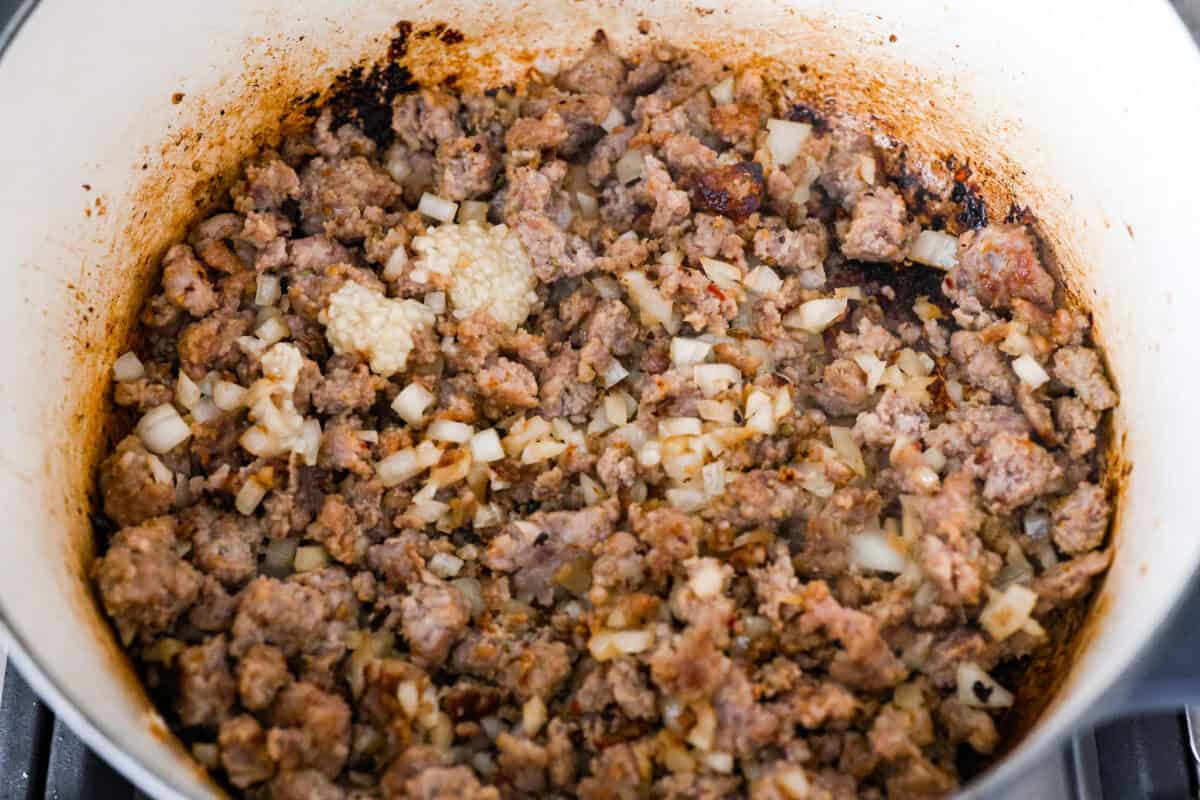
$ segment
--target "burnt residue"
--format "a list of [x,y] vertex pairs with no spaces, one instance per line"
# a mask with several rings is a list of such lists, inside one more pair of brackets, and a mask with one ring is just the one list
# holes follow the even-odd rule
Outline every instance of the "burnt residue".
[[1012,203],[1005,218],[1006,224],[1021,224],[1033,226],[1037,220],[1028,206],[1020,205],[1016,203]]
[[791,121],[807,123],[812,126],[813,131],[819,135],[826,133],[829,129],[829,122],[827,118],[810,105],[803,103],[795,103],[788,113],[787,118]]
[[[938,269],[916,264],[902,266],[854,261],[845,261],[829,267],[828,279],[831,286],[860,286],[877,300],[888,316],[907,321],[916,320],[912,308],[918,297],[925,297],[948,315],[952,305],[943,292],[942,285],[945,273]],[[881,293],[883,286],[891,287],[890,297]]]
[[960,225],[965,229],[981,228],[988,224],[986,203],[981,194],[978,186],[971,182],[972,169],[969,163],[961,163],[952,155],[946,160],[946,164],[953,174],[953,186],[950,197],[951,201],[959,205],[961,209],[956,218]]
[[395,97],[415,91],[417,86],[410,71],[400,63],[407,51],[408,40],[412,33],[411,23],[402,22],[395,27],[397,32],[390,42],[387,60],[367,71],[361,66],[354,67],[336,78],[327,105],[332,110],[332,121],[335,128],[345,124],[354,124],[380,147],[386,147],[395,139],[392,124],[392,103]]
[[[432,27],[420,31],[415,34],[415,38],[422,39],[435,38],[445,44],[452,45],[460,43],[465,39],[464,35],[459,31],[450,27],[444,23],[436,23]],[[408,26],[408,30],[411,31],[411,23],[400,23]]]
[[722,215],[738,222],[742,221],[758,210],[761,204],[764,185],[764,175],[761,163],[744,161],[734,164],[704,170],[697,175],[692,191],[693,205],[698,209]]

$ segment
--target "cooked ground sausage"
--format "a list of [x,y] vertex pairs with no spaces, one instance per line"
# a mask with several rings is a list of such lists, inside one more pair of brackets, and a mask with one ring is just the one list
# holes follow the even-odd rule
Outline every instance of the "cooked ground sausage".
[[[1000,750],[1004,711],[957,682],[965,665],[1018,677],[1021,657],[1069,633],[1056,609],[1083,602],[1109,563],[1109,505],[1097,447],[1105,413],[1119,401],[1082,312],[1060,307],[1032,227],[1000,223],[967,230],[946,188],[889,180],[898,154],[853,121],[821,117],[766,71],[731,71],[705,55],[654,42],[625,59],[599,33],[583,57],[553,78],[477,94],[425,87],[373,108],[369,132],[326,108],[312,126],[248,162],[223,207],[170,249],[115,392],[120,438],[100,462],[98,498],[115,531],[92,570],[104,610],[150,680],[171,724],[220,755],[213,774],[243,796],[284,798],[789,797],[937,797],[959,786],[961,766]],[[812,125],[791,163],[778,163],[768,120],[781,116]],[[998,624],[1013,577],[1038,598],[1019,630]],[[425,192],[459,207],[472,221],[439,223],[415,208]],[[938,242],[946,273],[910,262],[919,236]]]

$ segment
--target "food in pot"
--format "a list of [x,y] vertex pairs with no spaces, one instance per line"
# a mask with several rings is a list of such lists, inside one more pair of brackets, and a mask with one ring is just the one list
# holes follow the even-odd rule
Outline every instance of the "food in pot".
[[904,149],[846,119],[828,119],[781,84],[660,43],[620,58],[600,35],[580,61],[559,71],[543,58],[526,85],[473,95],[427,87],[392,100],[389,127],[344,105],[246,164],[224,210],[195,224],[163,257],[161,285],[144,306],[134,346],[113,365],[125,433],[99,470],[103,511],[115,528],[93,570],[103,605],[170,723],[220,781],[252,798],[939,797],[958,786],[963,754],[993,754],[1030,655],[1053,641],[1108,564],[1109,504],[1099,470],[1102,416],[1118,402],[1082,313],[1067,306],[1030,225],[996,220],[970,189],[968,170],[936,164],[912,174]]

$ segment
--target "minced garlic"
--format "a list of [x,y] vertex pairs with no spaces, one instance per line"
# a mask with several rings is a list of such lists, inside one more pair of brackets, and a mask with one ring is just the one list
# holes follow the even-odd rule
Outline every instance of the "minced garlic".
[[326,326],[326,337],[336,353],[357,353],[368,359],[371,370],[385,378],[405,369],[408,356],[414,345],[415,335],[423,328],[430,328],[435,323],[435,315],[427,306],[414,300],[396,300],[349,280],[331,296],[329,306],[320,319]]
[[414,278],[423,272],[449,276],[449,298],[457,316],[464,318],[479,309],[484,309],[498,322],[512,328],[519,326],[527,317],[536,298],[534,291],[536,283],[531,262],[518,236],[505,225],[487,225],[472,221],[460,225],[448,224],[439,226],[414,239],[412,245],[418,256],[414,265]]

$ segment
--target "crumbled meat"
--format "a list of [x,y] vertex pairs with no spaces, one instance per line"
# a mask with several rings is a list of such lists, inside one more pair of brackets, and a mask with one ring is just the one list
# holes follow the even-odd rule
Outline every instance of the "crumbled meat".
[[1086,406],[1094,411],[1103,411],[1115,405],[1118,400],[1105,374],[1096,351],[1086,347],[1063,347],[1054,354],[1053,375],[1073,390]]
[[980,335],[969,331],[958,331],[950,336],[950,351],[954,361],[962,367],[966,378],[969,383],[992,394],[998,400],[1007,403],[1013,400],[1014,375],[996,345],[984,341]]
[[244,706],[253,711],[261,710],[269,706],[278,692],[290,679],[286,660],[278,648],[268,645],[257,644],[251,647],[241,659],[238,665],[238,693]]
[[928,415],[909,397],[889,389],[884,391],[879,400],[871,411],[859,414],[854,427],[855,438],[871,447],[891,447],[898,439],[903,438],[913,441],[920,439],[929,428]]
[[[247,159],[214,213],[190,222],[186,242],[170,242],[128,344],[141,368],[113,385],[112,439],[98,460],[97,597],[171,728],[182,732],[231,795],[279,800],[498,800],[502,797],[677,800],[943,797],[1004,745],[1004,711],[959,700],[958,668],[970,662],[1020,697],[1025,664],[1072,636],[1079,609],[1112,560],[1101,442],[1117,397],[1085,311],[1065,308],[1033,224],[987,224],[964,166],[931,160],[860,121],[794,102],[796,89],[767,64],[735,69],[651,37],[626,55],[598,31],[578,60],[553,70],[545,55],[517,83],[485,92],[419,84],[397,63],[341,81],[312,125]],[[1036,593],[1035,624],[995,639],[995,600],[1021,568],[1022,552],[1035,564],[1022,582]],[[957,234],[957,264],[947,272],[908,261],[919,230]],[[812,126],[788,165],[778,163],[775,118]],[[807,319],[834,296],[846,309],[816,334]],[[1017,357],[1028,352],[1052,378],[1034,389]],[[457,205],[453,220],[436,219],[425,193]],[[453,30],[411,33],[450,47]],[[163,436],[185,432],[191,436],[159,455]]]
[[908,248],[916,233],[915,226],[907,221],[907,211],[903,199],[896,190],[887,187],[873,189],[860,196],[853,208],[849,224],[839,238],[840,249],[847,258],[873,262],[898,262],[906,257]]
[[827,412],[835,416],[843,416],[857,413],[866,409],[873,394],[868,390],[867,377],[856,363],[848,359],[836,359],[825,367],[822,381],[817,390],[817,402]]
[[235,700],[236,684],[227,664],[227,648],[224,636],[216,636],[201,645],[186,648],[177,656],[177,668],[179,675],[179,695],[177,701],[177,710],[184,725],[216,727],[224,720]]
[[179,308],[188,311],[192,316],[200,318],[214,310],[218,304],[217,297],[207,276],[204,266],[195,257],[191,248],[186,245],[175,245],[167,253],[163,261],[163,275],[162,280],[164,293],[169,301]]
[[1055,399],[1054,407],[1054,418],[1059,432],[1068,445],[1068,453],[1073,458],[1082,458],[1095,449],[1097,441],[1095,432],[1100,420],[1100,414],[1089,407],[1081,400],[1075,397],[1066,396]]
[[1059,549],[1068,554],[1079,554],[1099,547],[1104,539],[1110,514],[1109,504],[1102,488],[1091,483],[1081,483],[1055,506],[1052,518],[1052,537]]
[[218,742],[221,764],[233,785],[243,789],[272,777],[276,768],[267,750],[265,733],[260,723],[251,715],[241,715],[222,722],[218,738]]
[[121,440],[113,454],[102,463],[100,471],[100,485],[105,513],[120,525],[135,525],[167,512],[172,508],[175,500],[175,490],[172,483],[160,480],[151,466],[151,459],[158,458],[147,451],[139,438],[131,435]]
[[828,252],[827,229],[816,220],[807,220],[798,231],[783,227],[773,228],[762,228],[755,233],[753,242],[755,255],[770,265],[778,267],[786,272],[799,272],[821,268]]
[[295,682],[283,689],[271,707],[269,715],[273,727],[267,733],[268,752],[284,771],[312,768],[329,778],[336,778],[348,757],[350,742],[350,709],[340,696],[328,693],[309,683]]
[[1060,562],[1050,567],[1036,578],[1031,588],[1038,594],[1039,599],[1036,613],[1043,613],[1050,609],[1068,604],[1086,595],[1092,587],[1094,579],[1108,567],[1112,554],[1110,550],[1101,551],[1095,550],[1066,561]]
[[455,201],[467,200],[484,195],[493,189],[500,166],[500,160],[490,140],[484,136],[472,136],[439,143],[435,165],[435,180],[439,196]]
[[416,588],[413,593],[405,597],[401,606],[404,636],[410,648],[414,660],[423,665],[436,666],[445,660],[452,645],[465,628],[470,616],[466,601],[459,590],[453,586],[425,585]]
[[170,517],[156,517],[136,526],[123,528],[113,539],[106,554],[95,563],[94,571],[105,610],[113,619],[124,641],[129,641],[138,633],[152,634],[167,630],[174,622],[197,598],[201,584],[200,574],[177,553],[176,521]]
[[996,225],[967,231],[959,239],[957,264],[946,277],[944,285],[947,294],[963,305],[963,297],[974,297],[986,307],[1002,309],[1011,307],[1015,299],[1024,299],[1046,308],[1053,307],[1054,280],[1042,267],[1035,242],[1026,227],[1013,225]]
[[291,581],[286,582],[267,577],[258,577],[243,590],[238,611],[232,627],[231,653],[239,657],[258,644],[272,644],[289,657],[314,648],[330,613],[327,599],[321,592]]
[[1005,512],[1010,512],[1043,494],[1061,474],[1061,469],[1048,452],[1028,438],[1016,436],[1010,433],[1001,433],[987,443],[980,468],[984,478],[983,497],[993,508]]

